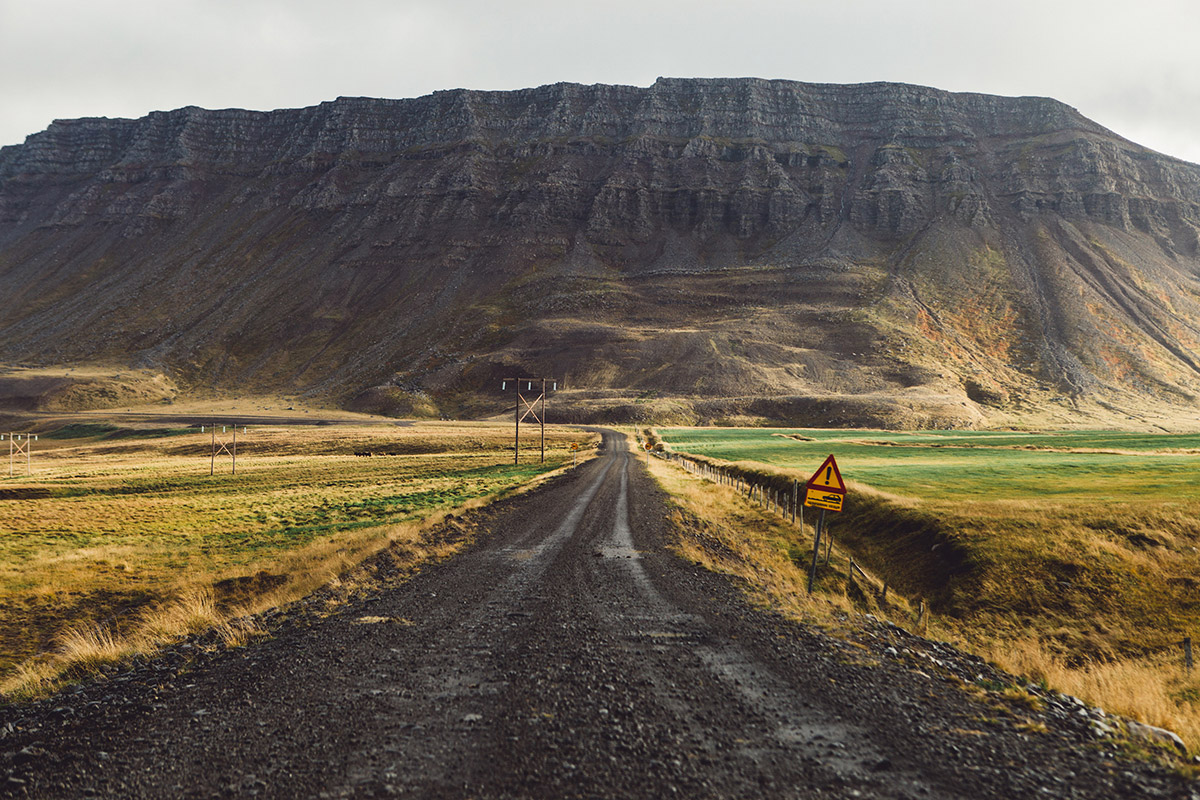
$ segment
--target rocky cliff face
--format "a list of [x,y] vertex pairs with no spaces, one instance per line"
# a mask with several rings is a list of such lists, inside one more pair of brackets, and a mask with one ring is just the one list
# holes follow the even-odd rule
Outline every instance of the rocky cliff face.
[[9,299],[0,311],[0,359],[63,363],[114,359],[168,370],[187,384],[315,391],[364,402],[427,393],[447,409],[484,403],[496,377],[514,370],[563,377],[582,408],[636,395],[685,397],[683,414],[965,425],[1053,398],[1193,408],[1200,381],[1200,168],[1128,143],[1055,100],[959,94],[893,83],[843,86],[742,80],[661,80],[649,88],[561,84],[514,92],[450,91],[410,100],[342,99],[311,108],[271,112],[176,110],[133,120],[62,120],[18,146],[0,149],[0,280]]

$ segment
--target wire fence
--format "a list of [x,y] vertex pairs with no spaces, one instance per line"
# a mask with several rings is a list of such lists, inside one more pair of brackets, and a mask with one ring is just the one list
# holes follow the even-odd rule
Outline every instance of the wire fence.
[[[699,478],[730,488],[767,513],[773,514],[798,527],[802,537],[806,535],[806,528],[813,529],[813,525],[804,523],[804,488],[799,480],[789,476],[758,473],[736,466],[715,464],[668,450],[657,437],[638,433],[638,441],[650,455],[672,463]],[[856,573],[875,595],[881,607],[887,607],[890,588],[887,581],[869,573],[859,564],[847,555],[849,565],[846,575],[848,581],[854,582]],[[911,619],[920,631],[925,631],[928,621],[927,607],[923,597],[913,601],[906,599],[912,609]],[[829,565],[832,552],[832,538],[826,530],[824,564]]]

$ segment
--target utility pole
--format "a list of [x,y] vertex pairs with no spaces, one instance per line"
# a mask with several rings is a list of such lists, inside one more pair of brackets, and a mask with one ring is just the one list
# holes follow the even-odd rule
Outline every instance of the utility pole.
[[222,436],[219,440],[216,434],[216,424],[212,424],[211,439],[210,475],[215,475],[215,458],[219,455],[229,455],[232,460],[232,474],[236,474],[236,425],[232,426],[232,440],[225,440],[226,426],[222,426]]
[[[521,422],[528,416],[540,425],[541,451],[541,463],[544,463],[545,447],[546,399],[549,391],[557,391],[557,380],[545,378],[523,378],[507,378],[502,380],[502,391],[507,391],[507,384],[513,382],[517,401],[515,406],[514,465],[519,464],[519,434]],[[534,387],[540,382],[540,394],[533,396]]]
[[[15,472],[15,464],[21,455],[25,455],[27,474],[31,474],[31,461],[30,442],[38,439],[37,435],[26,433],[9,433],[8,437],[10,445],[10,478]],[[4,435],[0,434],[0,440],[4,439]]]

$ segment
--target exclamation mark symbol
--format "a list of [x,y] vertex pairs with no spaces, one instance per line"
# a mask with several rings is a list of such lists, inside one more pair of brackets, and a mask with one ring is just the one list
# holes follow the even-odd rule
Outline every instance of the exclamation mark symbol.
[[827,468],[825,482],[827,485],[831,485],[831,480],[832,466]]

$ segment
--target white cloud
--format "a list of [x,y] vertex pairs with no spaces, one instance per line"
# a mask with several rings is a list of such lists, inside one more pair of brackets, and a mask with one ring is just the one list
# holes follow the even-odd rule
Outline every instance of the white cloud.
[[1200,27],[1200,5],[1187,0],[1144,0],[1136,5],[1077,0],[1012,0],[1004,3],[966,4],[953,0],[821,0],[745,0],[737,4],[696,0],[611,0],[604,4],[535,0],[337,0],[0,0],[0,144],[16,143],[57,117],[130,116],[188,105],[266,109],[310,105],[342,95],[409,97],[449,88],[513,89],[563,80],[648,85],[658,76],[756,76],[822,82],[903,81],[959,91],[1055,96],[1130,139],[1199,162],[1200,65],[1191,39]]

